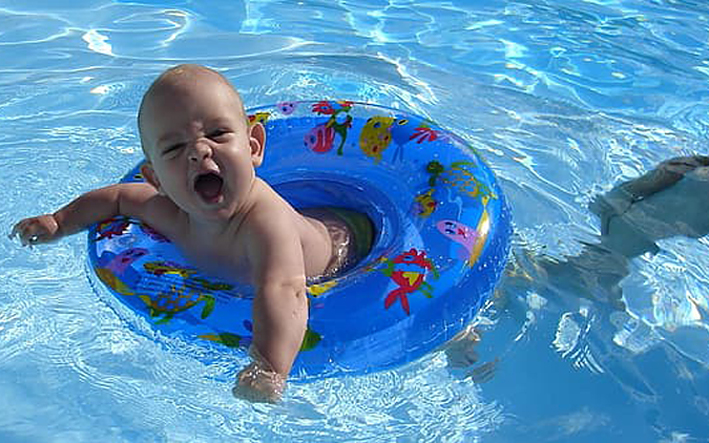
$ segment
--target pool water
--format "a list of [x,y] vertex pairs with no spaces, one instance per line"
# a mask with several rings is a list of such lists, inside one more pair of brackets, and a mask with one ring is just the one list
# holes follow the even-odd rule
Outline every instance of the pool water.
[[492,165],[513,208],[516,231],[513,248],[516,264],[474,326],[480,339],[474,348],[476,362],[465,368],[452,368],[443,352],[435,352],[400,368],[368,375],[291,385],[283,402],[277,406],[253,405],[234,400],[224,377],[246,360],[203,364],[191,348],[178,341],[156,340],[148,330],[138,333],[93,290],[87,278],[86,236],[77,235],[50,245],[25,250],[6,237],[0,243],[0,442],[215,442],[219,441],[374,442],[709,442],[709,240],[674,237],[659,241],[660,252],[631,259],[622,286],[622,304],[577,276],[543,273],[535,263],[579,256],[598,240],[600,222],[587,208],[593,197],[673,156],[706,153],[709,7],[698,0],[429,1],[386,0],[201,2],[158,0],[81,0],[66,2],[0,0],[0,171],[4,189],[0,221],[7,231],[19,218],[53,210],[81,192],[116,181],[141,158],[134,117],[142,93],[157,74],[175,63],[196,61],[220,70],[238,86],[247,105],[323,98],[373,102],[418,113],[463,136]]

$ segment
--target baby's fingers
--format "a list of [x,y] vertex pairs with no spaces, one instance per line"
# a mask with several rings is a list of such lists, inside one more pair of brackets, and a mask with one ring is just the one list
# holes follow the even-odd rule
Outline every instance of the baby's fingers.
[[7,236],[11,239],[18,237],[22,240],[22,234],[26,228],[27,223],[27,219],[24,219],[14,225],[12,229],[10,234]]
[[14,239],[18,234],[18,224],[15,224],[12,229],[8,236],[9,239]]
[[42,226],[34,219],[25,219],[15,225],[10,235],[11,239],[18,236],[23,246],[32,245],[37,243],[44,238],[44,234],[42,231]]

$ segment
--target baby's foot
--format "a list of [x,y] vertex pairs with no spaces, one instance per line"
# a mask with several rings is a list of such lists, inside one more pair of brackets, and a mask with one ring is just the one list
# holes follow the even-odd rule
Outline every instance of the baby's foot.
[[480,340],[478,332],[473,327],[469,327],[458,334],[445,345],[445,351],[448,362],[448,366],[452,368],[466,368],[474,364],[479,360],[479,356],[475,349]]

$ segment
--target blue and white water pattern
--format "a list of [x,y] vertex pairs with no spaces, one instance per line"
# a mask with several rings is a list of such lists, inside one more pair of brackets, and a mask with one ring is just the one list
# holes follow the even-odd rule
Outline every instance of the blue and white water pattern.
[[[234,399],[222,378],[247,360],[204,365],[191,347],[134,331],[130,319],[113,311],[87,280],[86,236],[78,235],[28,250],[4,236],[0,243],[0,442],[29,442],[707,442],[709,436],[709,240],[675,235],[656,242],[659,250],[630,259],[615,293],[593,285],[618,263],[610,260],[572,272],[547,273],[541,263],[572,263],[599,242],[600,222],[587,206],[595,197],[673,157],[705,153],[709,123],[709,6],[700,0],[510,0],[466,1],[350,0],[328,1],[52,0],[0,1],[0,173],[3,191],[0,222],[6,231],[21,217],[52,211],[81,192],[116,181],[142,157],[134,118],[142,93],[159,72],[179,62],[203,63],[219,70],[238,86],[248,106],[291,100],[342,99],[377,103],[418,113],[463,136],[491,164],[512,206],[516,231],[512,246],[516,260],[496,297],[473,326],[478,340],[468,357],[476,361],[466,368],[453,368],[442,350],[400,368],[360,377],[344,377],[290,386],[281,405],[252,405]],[[708,196],[684,193],[675,207],[701,214]]]

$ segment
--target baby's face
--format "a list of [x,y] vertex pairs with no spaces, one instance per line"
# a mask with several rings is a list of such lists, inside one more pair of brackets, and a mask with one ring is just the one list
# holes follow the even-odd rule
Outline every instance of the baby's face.
[[253,136],[254,128],[248,126],[240,99],[234,90],[214,73],[205,70],[174,75],[157,86],[146,100],[141,117],[142,141],[150,161],[144,172],[148,181],[190,215],[211,219],[222,219],[230,217],[240,210],[247,201],[255,178],[254,167],[259,165],[264,141],[259,135]]

